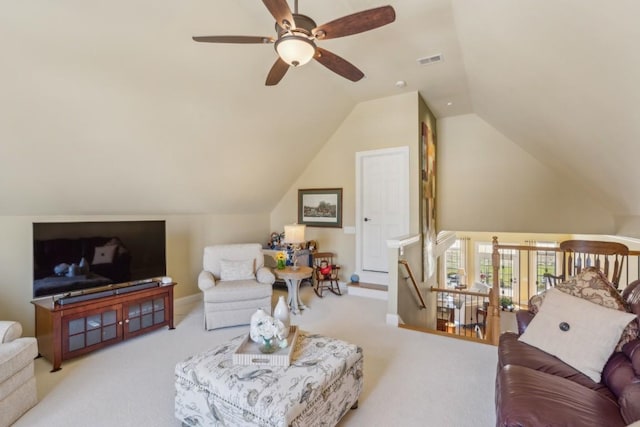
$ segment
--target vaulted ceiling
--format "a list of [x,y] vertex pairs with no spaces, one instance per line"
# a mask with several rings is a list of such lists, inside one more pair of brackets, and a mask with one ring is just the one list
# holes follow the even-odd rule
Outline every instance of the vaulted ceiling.
[[[367,77],[356,84],[342,78],[315,62],[289,71],[279,85],[267,88],[263,82],[276,57],[273,46],[206,44],[192,42],[192,35],[274,35],[273,19],[260,0],[153,0],[95,2],[62,0],[51,2],[3,2],[0,6],[0,88],[0,214],[230,213],[271,210],[295,178],[358,102],[418,90],[438,118],[469,113],[477,114],[539,160],[590,191],[616,214],[640,215],[640,183],[635,176],[635,163],[640,154],[640,86],[634,80],[640,75],[639,28],[640,4],[634,1],[484,0],[403,0],[392,2],[397,17],[394,23],[369,32],[318,43],[359,67]],[[320,23],[386,3],[373,0],[299,0],[299,11]],[[420,66],[416,59],[441,54],[442,62]],[[406,81],[406,87],[396,87],[398,80]]]

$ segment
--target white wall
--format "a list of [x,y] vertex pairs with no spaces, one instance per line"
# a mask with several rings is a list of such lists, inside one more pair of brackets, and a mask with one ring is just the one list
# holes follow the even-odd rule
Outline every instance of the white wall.
[[[291,186],[270,214],[211,215],[101,216],[63,217],[39,216],[0,216],[0,319],[14,319],[22,322],[27,333],[33,333],[32,284],[31,222],[60,219],[69,220],[167,219],[168,272],[179,284],[175,291],[178,297],[198,293],[196,280],[201,264],[202,249],[206,244],[255,241],[265,243],[271,231],[283,231],[283,225],[297,221],[297,189],[302,188],[343,187],[343,226],[355,225],[355,152],[402,146],[410,146],[410,182],[411,234],[419,233],[419,123],[423,110],[417,93],[412,93],[364,102],[356,106]],[[438,187],[437,191],[438,229],[482,231],[603,234],[616,234],[613,215],[593,201],[585,191],[566,184],[564,177],[554,174],[474,114],[438,120],[437,126],[438,136]],[[308,227],[306,238],[318,240],[321,250],[332,250],[338,254],[338,262],[343,265],[343,280],[347,280],[355,268],[355,236],[344,233],[343,229]],[[629,235],[640,228],[638,219],[629,218],[623,223]],[[280,153],[284,163],[297,160],[294,152]]]
[[470,114],[438,120],[438,197],[437,202],[438,228],[442,230],[459,230],[555,233],[613,234],[615,230],[615,221],[612,213],[595,201],[584,188],[567,182],[566,178],[551,171],[475,114]]
[[616,227],[615,234],[637,238],[640,238],[640,216],[616,216]]
[[[498,232],[615,234],[615,217],[591,197],[585,189],[569,184],[566,178],[551,171],[475,114],[470,114],[437,120],[437,220],[438,230],[462,230]],[[271,231],[283,231],[283,225],[297,221],[297,189],[304,188],[343,187],[343,226],[355,225],[355,152],[408,145],[411,158],[411,234],[419,233],[419,121],[425,114],[425,107],[416,93],[410,93],[361,103],[355,108],[289,189],[271,213]],[[308,227],[306,238],[318,240],[320,250],[331,250],[336,252],[343,267],[343,281],[355,270],[355,235],[347,235],[340,229]]]
[[[364,102],[357,105],[298,178],[292,185],[271,213],[271,230],[281,232],[286,224],[297,222],[297,189],[312,188],[327,188],[338,187],[343,188],[343,226],[355,226],[355,156],[357,152],[394,147],[409,146],[410,152],[410,232],[416,234],[419,228],[418,207],[418,148],[419,136],[418,94],[413,92],[405,94]],[[316,240],[321,251],[333,251],[338,255],[337,261],[342,267],[341,280],[346,281],[355,270],[355,235],[344,233],[343,229],[308,227],[304,238]],[[286,157],[289,161],[295,161],[295,153],[288,153]]]
[[267,214],[250,214],[221,216],[207,215],[131,216],[92,216],[60,217],[4,216],[0,217],[0,301],[0,319],[21,321],[26,335],[34,335],[34,310],[30,302],[32,298],[32,222],[64,220],[88,220],[95,221],[110,220],[155,219],[166,220],[167,260],[167,272],[178,284],[175,289],[176,298],[198,293],[197,277],[202,267],[202,255],[204,246],[218,243],[267,242],[269,234],[269,218]]

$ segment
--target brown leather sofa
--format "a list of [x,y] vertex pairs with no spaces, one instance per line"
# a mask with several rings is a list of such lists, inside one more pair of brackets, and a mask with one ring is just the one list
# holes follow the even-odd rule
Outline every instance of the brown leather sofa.
[[[553,356],[518,340],[519,334],[508,332],[501,335],[498,350],[498,364],[496,382],[496,425],[501,427],[552,426],[605,426],[610,427],[625,426],[640,419],[640,339],[633,340],[611,356],[603,369],[601,383],[596,383],[587,376]],[[640,280],[627,286],[623,295],[633,313],[640,316]],[[520,311],[516,313],[520,335],[524,331],[534,315],[527,311]]]

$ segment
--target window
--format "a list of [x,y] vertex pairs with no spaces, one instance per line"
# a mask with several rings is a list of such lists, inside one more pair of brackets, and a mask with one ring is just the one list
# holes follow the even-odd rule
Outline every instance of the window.
[[545,250],[545,248],[556,248],[558,244],[550,242],[536,242],[535,246],[539,248],[535,253],[535,261],[536,269],[535,273],[536,277],[535,284],[536,282],[536,293],[537,293],[546,289],[547,284],[544,277],[544,274],[550,274],[556,276],[556,251],[549,250]]
[[492,256],[493,249],[492,244],[488,243],[477,243],[477,252],[476,257],[477,261],[476,276],[475,280],[484,283],[490,284],[493,282],[492,275],[493,277]]
[[518,265],[519,253],[515,250],[501,250],[500,253],[501,261],[499,275],[499,281],[502,295],[512,297],[514,296],[514,292],[517,288],[518,276]]
[[465,275],[466,267],[466,248],[469,238],[458,238],[449,248],[445,253],[446,279],[447,287],[453,287],[463,283],[465,279],[461,276]]
[[[508,250],[500,249],[500,269],[498,273],[498,278],[502,296],[514,297],[514,292],[518,288],[519,267],[519,253],[515,250]],[[493,282],[493,270],[492,259],[493,247],[491,243],[478,243],[476,258],[477,262],[476,271],[476,280],[491,285]]]

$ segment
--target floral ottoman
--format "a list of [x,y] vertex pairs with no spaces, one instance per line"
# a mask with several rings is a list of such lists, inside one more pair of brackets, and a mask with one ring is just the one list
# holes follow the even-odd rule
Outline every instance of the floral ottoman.
[[308,334],[301,331],[295,344],[290,367],[233,365],[232,355],[245,336],[237,337],[225,344],[189,358],[177,364],[175,370],[176,381],[175,416],[187,426],[245,426],[249,425],[270,426],[335,426],[349,409],[356,407],[363,385],[363,353],[360,347],[343,341],[319,335]]

